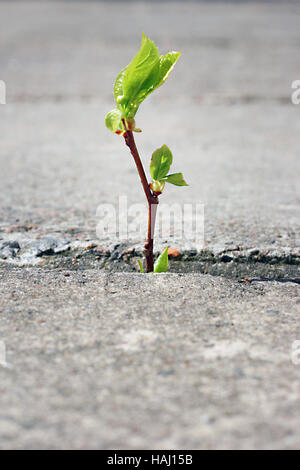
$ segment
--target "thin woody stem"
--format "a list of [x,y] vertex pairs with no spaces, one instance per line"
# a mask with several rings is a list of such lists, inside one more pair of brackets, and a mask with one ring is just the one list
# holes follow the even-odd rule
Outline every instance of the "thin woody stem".
[[[144,253],[146,260],[146,272],[153,272],[154,268],[153,247],[154,231],[157,207],[158,202],[159,204],[158,197],[154,194],[153,194],[148,183],[147,179],[135,142],[133,134],[131,130],[127,130],[124,134],[125,143],[129,148],[135,162],[148,203],[148,228],[147,239],[144,248]],[[126,124],[123,118],[123,125],[126,130]]]
[[154,204],[149,204],[148,207],[149,208],[148,213],[148,227],[147,240],[144,246],[144,252],[146,259],[146,268],[147,272],[153,272],[154,268],[153,248],[154,242],[154,231],[156,216],[158,201]]

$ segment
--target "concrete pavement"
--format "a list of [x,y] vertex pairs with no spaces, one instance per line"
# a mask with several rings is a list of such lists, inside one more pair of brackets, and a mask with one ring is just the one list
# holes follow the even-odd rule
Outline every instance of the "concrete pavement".
[[7,346],[6,360],[10,368],[0,368],[1,413],[0,422],[1,448],[37,448],[166,449],[253,448],[260,449],[299,448],[299,389],[300,379],[299,350],[293,350],[293,344],[299,337],[299,286],[294,283],[263,282],[241,283],[207,275],[193,274],[144,275],[119,273],[102,275],[98,270],[72,271],[33,268],[1,270],[0,323],[1,335]]
[[[0,449],[11,448],[205,449],[214,448],[290,449],[299,447],[299,357],[295,341],[299,341],[299,107],[291,103],[291,82],[299,78],[299,5],[294,3],[274,4],[167,3],[87,2],[0,2],[0,77],[7,85],[7,105],[0,105],[0,293]],[[120,244],[118,233],[97,238],[97,207],[110,203],[117,205],[119,196],[128,196],[128,205],[145,200],[134,167],[122,139],[104,129],[104,114],[113,107],[112,84],[120,68],[126,65],[137,49],[142,30],[155,40],[163,53],[171,48],[184,52],[166,85],[144,103],[136,118],[144,132],[136,137],[145,164],[154,149],[166,142],[174,153],[174,171],[184,171],[189,188],[168,188],[163,203],[204,203],[205,211],[205,248],[170,236],[157,240],[156,250],[168,244],[182,253],[167,275],[142,276],[134,272],[144,239],[129,231],[128,240]]]

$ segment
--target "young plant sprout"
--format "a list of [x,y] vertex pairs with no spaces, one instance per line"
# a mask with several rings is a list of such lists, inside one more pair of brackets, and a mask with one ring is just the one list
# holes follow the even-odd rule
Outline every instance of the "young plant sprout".
[[[173,158],[170,150],[165,144],[153,152],[150,164],[151,183],[149,185],[135,142],[133,132],[142,132],[136,127],[135,116],[139,106],[146,97],[165,82],[179,57],[180,52],[171,52],[160,56],[157,48],[154,42],[143,34],[140,50],[127,67],[122,70],[117,77],[114,86],[114,95],[117,107],[106,115],[105,122],[106,126],[113,132],[124,137],[126,144],[129,148],[135,162],[148,203],[148,230],[147,239],[143,250],[146,260],[146,272],[166,272],[168,268],[168,246],[154,263],[153,250],[153,242],[155,222],[158,200],[165,187],[166,182],[178,186],[188,186],[181,173],[168,174]],[[143,272],[143,264],[139,261],[141,272]]]

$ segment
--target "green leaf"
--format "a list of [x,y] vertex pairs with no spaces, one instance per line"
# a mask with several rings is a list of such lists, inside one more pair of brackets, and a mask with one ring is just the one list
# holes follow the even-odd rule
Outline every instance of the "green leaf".
[[123,98],[123,102],[124,100],[124,94],[123,85],[124,75],[127,69],[127,67],[125,67],[118,75],[116,78],[114,85],[114,95],[118,108],[121,103]]
[[168,175],[164,178],[166,182],[170,183],[177,186],[188,186],[183,177],[182,173],[176,173]]
[[158,82],[155,88],[155,89],[162,85],[167,79],[179,57],[180,57],[181,53],[173,51],[161,56],[160,56],[159,60],[160,66]]
[[150,164],[150,173],[153,179],[158,181],[164,178],[167,174],[170,168],[173,159],[172,154],[169,148],[164,144],[162,147],[153,152]]
[[116,132],[121,126],[122,125],[121,120],[122,115],[120,110],[116,109],[114,109],[108,113],[105,118],[105,123],[108,129],[109,129],[113,132]]
[[154,264],[154,273],[158,273],[167,272],[168,268],[168,247],[165,248],[165,249],[160,255],[157,259]]
[[158,79],[160,69],[159,54],[158,50],[153,41],[146,37],[144,33],[143,34],[142,43],[139,51],[124,71],[123,77],[119,77],[119,83],[122,82],[123,90],[123,94],[128,105],[127,110],[130,116],[134,117],[137,107],[140,103],[147,95]]
[[172,69],[180,56],[180,52],[170,52],[164,55],[159,56],[158,50],[154,42],[148,38],[143,34],[141,46],[139,51],[127,67],[124,68],[118,75],[115,81],[114,88],[114,94],[118,109],[120,109],[124,118],[134,118],[139,106],[144,99],[157,88],[163,84],[168,77]]
[[142,262],[139,258],[138,261],[137,259],[140,268],[140,272],[143,273],[144,273],[144,270]]

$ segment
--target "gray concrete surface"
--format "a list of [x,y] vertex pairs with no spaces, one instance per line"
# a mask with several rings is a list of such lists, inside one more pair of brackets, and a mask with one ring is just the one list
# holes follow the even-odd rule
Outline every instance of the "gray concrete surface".
[[[0,448],[273,448],[298,448],[300,443],[299,420],[300,403],[299,384],[300,366],[291,361],[293,341],[299,340],[299,106],[291,105],[291,81],[300,79],[298,63],[300,6],[294,3],[274,4],[167,3],[161,4],[101,2],[0,2],[0,77],[7,85],[7,105],[0,105],[0,292],[0,345],[5,345],[8,367],[0,366]],[[174,171],[184,171],[189,188],[168,188],[162,202],[202,202],[205,206],[205,248],[166,236],[156,242],[156,249],[167,244],[179,249],[182,257],[170,266],[174,274],[147,277],[132,273],[110,273],[117,270],[133,271],[144,240],[130,232],[128,240],[121,244],[117,234],[96,238],[97,207],[107,203],[117,204],[119,195],[128,195],[128,205],[144,200],[131,159],[121,139],[104,128],[103,115],[113,107],[112,84],[119,69],[128,63],[138,46],[142,30],[152,37],[163,52],[172,49],[182,50],[182,56],[167,84],[146,101],[136,117],[143,133],[136,137],[145,164],[154,149],[166,142],[174,153]]]
[[220,448],[298,448],[300,444],[299,425],[299,400],[300,366],[292,363],[292,343],[300,338],[299,321],[299,288],[295,283],[262,283],[244,284],[207,275],[193,274],[144,275],[138,274],[100,274],[98,270],[87,270],[83,272],[42,270],[38,268],[15,268],[1,271],[0,321],[1,335],[7,346],[7,362],[10,368],[0,368],[0,393],[1,401],[0,424],[0,448],[139,448],[197,449]]

